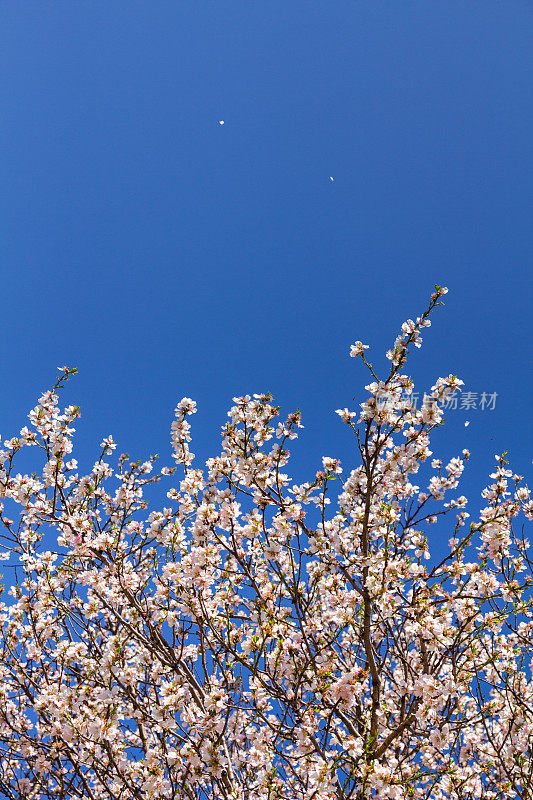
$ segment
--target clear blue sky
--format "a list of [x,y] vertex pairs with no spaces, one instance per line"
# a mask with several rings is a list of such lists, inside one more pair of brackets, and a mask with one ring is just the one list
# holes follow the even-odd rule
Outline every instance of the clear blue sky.
[[69,385],[64,401],[83,405],[78,431],[79,452],[87,465],[103,435],[113,434],[121,450],[142,458],[153,452],[169,455],[169,428],[175,404],[184,394],[198,401],[193,449],[203,459],[214,454],[232,395],[271,390],[287,412],[301,407],[305,428],[295,450],[302,480],[320,465],[320,455],[340,456],[350,467],[353,445],[333,409],[362,401],[365,369],[346,355],[353,340],[367,341],[377,368],[403,320],[421,312],[436,281],[450,290],[410,367],[422,390],[442,374],[457,373],[470,391],[499,393],[494,411],[450,412],[445,430],[433,439],[435,454],[453,455],[466,446],[474,453],[466,483],[475,504],[496,452],[509,449],[514,468],[526,474],[531,468],[531,359],[533,155],[533,7],[530,0],[272,0],[53,0],[3,0],[0,11],[1,133],[2,395],[0,399],[0,431],[4,439],[19,430],[38,394],[55,380],[57,365],[76,365],[80,373]]

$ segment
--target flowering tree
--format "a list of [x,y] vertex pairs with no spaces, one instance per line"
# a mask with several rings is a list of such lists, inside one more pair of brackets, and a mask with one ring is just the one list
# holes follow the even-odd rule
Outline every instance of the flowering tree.
[[[0,791],[2,798],[121,800],[168,798],[190,800],[362,800],[366,798],[480,800],[533,797],[532,565],[527,542],[512,523],[518,513],[533,518],[530,494],[499,456],[479,517],[467,524],[466,498],[455,493],[468,451],[443,466],[433,459],[424,490],[411,481],[430,456],[429,436],[441,423],[444,400],[463,383],[454,376],[438,379],[419,410],[406,401],[414,385],[402,372],[410,345],[420,346],[421,332],[446,289],[437,286],[424,315],[407,321],[388,356],[391,365],[386,378],[379,380],[358,341],[350,354],[363,359],[373,378],[360,411],[338,410],[357,446],[358,462],[341,485],[337,504],[329,511],[330,484],[342,474],[339,461],[328,456],[309,482],[294,486],[284,470],[290,456],[285,446],[301,426],[298,411],[280,423],[270,395],[236,397],[223,433],[221,454],[207,461],[205,471],[193,467],[188,418],[196,409],[189,398],[179,402],[171,434],[176,465],[152,475],[154,460],[131,462],[123,455],[112,465],[104,459],[116,448],[111,436],[102,441],[100,457],[89,474],[81,476],[71,455],[76,407],[59,410],[58,391],[74,370],[64,369],[54,388],[43,395],[18,436],[4,443],[0,476],[3,540],[18,577],[0,608],[2,659],[0,665]],[[449,531],[449,553],[431,566],[426,527],[440,518]],[[17,454],[25,447],[39,448],[44,464],[38,474],[16,473]],[[147,513],[146,486],[170,478],[166,507]]]

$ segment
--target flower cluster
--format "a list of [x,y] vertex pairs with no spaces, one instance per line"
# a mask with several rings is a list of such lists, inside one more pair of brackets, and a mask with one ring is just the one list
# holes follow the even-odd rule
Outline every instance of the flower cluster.
[[[383,380],[373,373],[361,411],[338,410],[353,435],[358,460],[344,475],[339,460],[327,455],[306,483],[296,484],[287,472],[289,445],[302,426],[299,411],[282,420],[270,394],[236,396],[222,431],[221,451],[201,468],[192,466],[190,416],[197,408],[187,397],[178,404],[170,435],[176,465],[154,472],[155,458],[137,462],[115,454],[113,437],[103,438],[100,457],[84,476],[71,456],[77,407],[59,408],[59,391],[72,371],[66,369],[29,414],[30,424],[0,450],[0,516],[8,566],[16,567],[15,581],[0,603],[2,638],[0,669],[0,795],[11,800],[89,799],[94,800],[371,800],[525,800],[532,796],[533,716],[533,560],[517,516],[533,519],[533,502],[527,488],[501,455],[469,527],[466,497],[457,491],[469,454],[467,450],[443,464],[430,450],[431,432],[443,422],[440,401],[463,384],[455,375],[437,380],[419,410],[401,400],[414,384],[398,371],[445,290],[437,287],[427,311],[415,321],[408,320],[389,355],[393,367]],[[435,522],[447,529],[451,549],[437,564],[431,561],[430,532]],[[168,482],[163,507],[148,509],[153,484]],[[26,447],[37,456],[30,474],[17,470],[18,453]],[[330,502],[332,480],[341,483],[336,504]],[[351,354],[364,356],[365,346],[356,341]]]

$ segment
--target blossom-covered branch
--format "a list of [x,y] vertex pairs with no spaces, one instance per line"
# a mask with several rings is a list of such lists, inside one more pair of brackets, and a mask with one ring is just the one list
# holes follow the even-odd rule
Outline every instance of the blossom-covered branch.
[[[222,432],[221,451],[200,470],[189,447],[195,403],[187,397],[178,404],[171,432],[174,465],[154,474],[155,458],[133,462],[114,455],[115,441],[107,436],[91,471],[83,476],[72,453],[77,407],[59,408],[59,392],[74,370],[62,369],[60,378],[29,414],[30,423],[0,451],[0,500],[4,557],[16,576],[0,607],[2,634],[0,673],[0,795],[8,799],[175,800],[365,800],[372,797],[394,800],[500,800],[533,798],[532,557],[517,516],[533,519],[529,490],[500,455],[483,496],[484,505],[471,519],[457,487],[469,456],[466,450],[443,466],[430,450],[430,433],[442,423],[442,402],[463,384],[455,375],[437,380],[419,410],[405,400],[414,382],[400,371],[446,289],[436,286],[427,310],[414,321],[408,320],[387,356],[392,363],[387,377],[380,379],[358,340],[350,355],[362,358],[373,376],[360,410],[337,410],[355,443],[358,459],[343,479],[336,505],[329,500],[344,471],[338,459],[328,455],[305,483],[295,484],[287,472],[289,443],[302,427],[299,411],[282,420],[270,394],[236,397]],[[437,563],[431,561],[430,532],[434,523],[449,531],[449,553]],[[146,488],[166,481],[163,507],[149,510]],[[20,450],[33,447],[36,457],[31,475],[16,470]]]

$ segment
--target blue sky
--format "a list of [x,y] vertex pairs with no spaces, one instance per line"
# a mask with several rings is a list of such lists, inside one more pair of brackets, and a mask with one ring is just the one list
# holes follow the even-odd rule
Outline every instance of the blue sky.
[[185,395],[198,401],[192,448],[202,460],[218,451],[219,431],[234,395],[271,390],[286,412],[301,408],[305,428],[295,449],[297,477],[304,480],[319,467],[321,455],[340,456],[346,468],[353,464],[353,443],[333,410],[361,402],[367,377],[361,364],[347,357],[350,343],[359,338],[371,345],[370,356],[377,369],[388,368],[383,356],[404,320],[422,312],[435,282],[449,287],[445,308],[439,310],[409,368],[422,390],[442,374],[457,373],[472,392],[498,392],[495,410],[450,412],[446,426],[433,441],[435,455],[452,456],[467,446],[473,453],[464,487],[475,506],[496,452],[509,450],[513,467],[526,475],[531,469],[531,358],[533,154],[533,8],[527,0],[271,0],[267,3],[248,0],[53,0],[4,0],[0,13],[2,207],[0,214],[3,332],[0,434],[14,436],[40,392],[55,381],[57,365],[75,365],[80,371],[63,396],[84,409],[77,436],[80,460],[88,465],[102,437],[112,432],[121,450],[142,458],[153,452],[169,455],[169,428],[175,403]]

